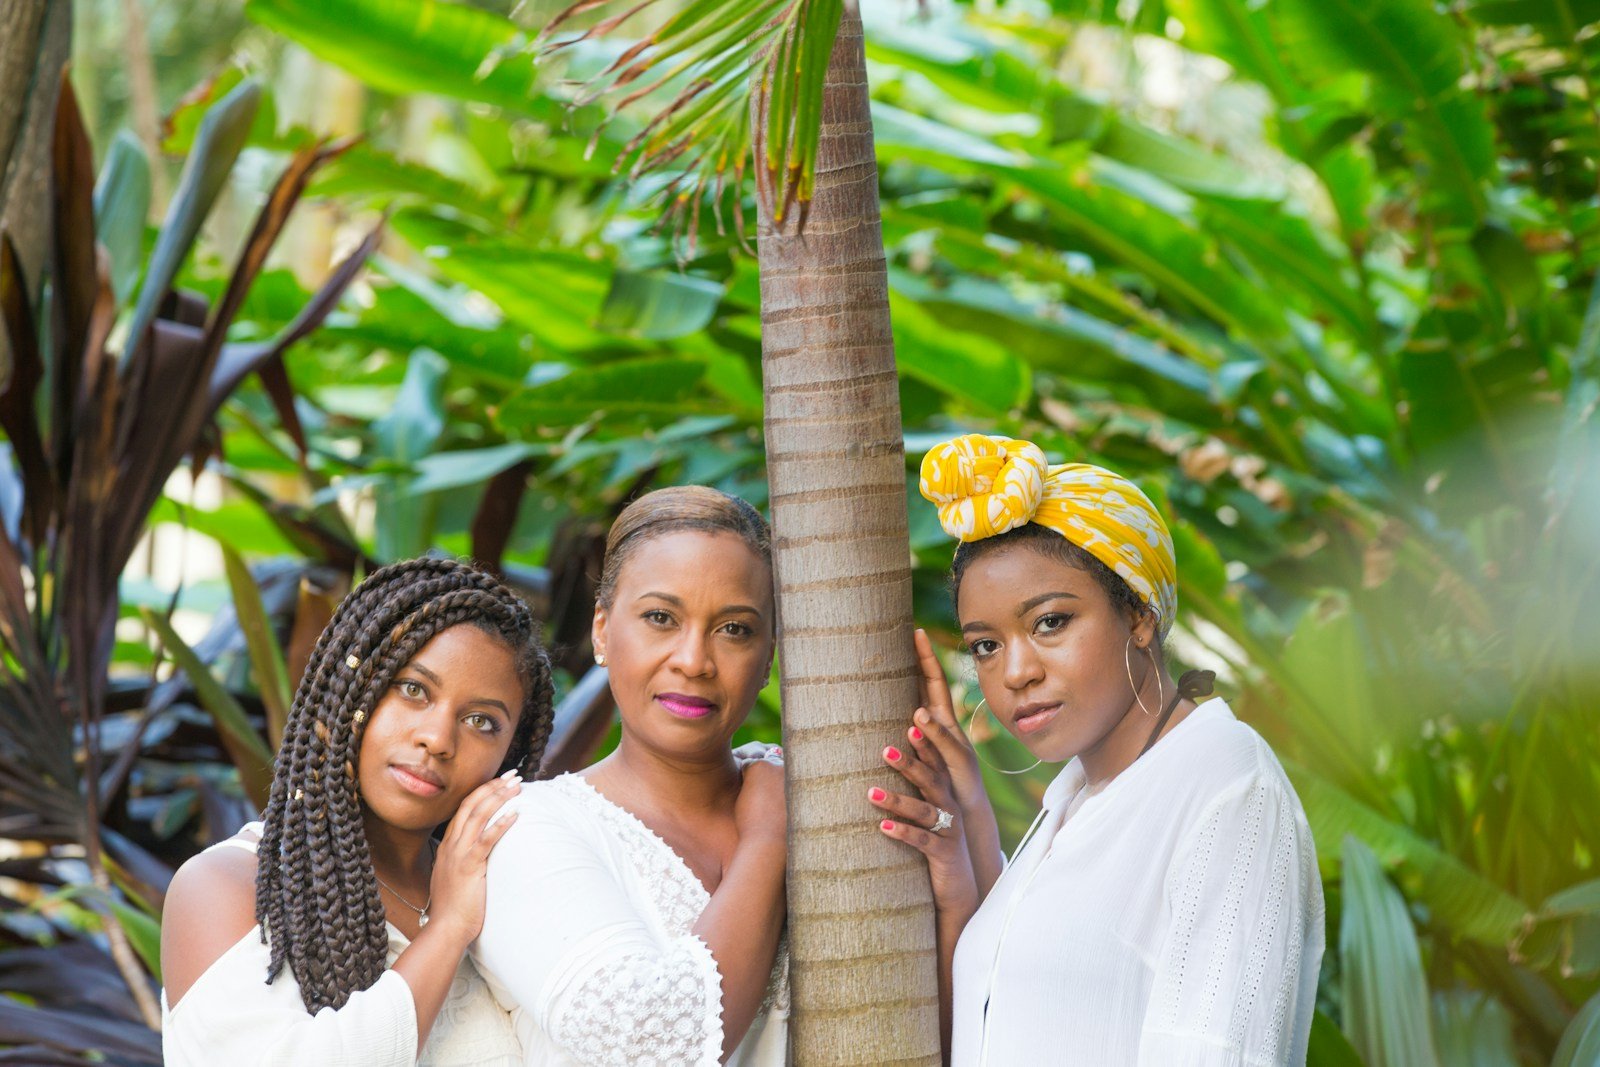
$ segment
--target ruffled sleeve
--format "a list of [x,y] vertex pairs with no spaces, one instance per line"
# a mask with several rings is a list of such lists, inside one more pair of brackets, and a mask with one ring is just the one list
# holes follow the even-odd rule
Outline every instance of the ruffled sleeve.
[[1324,906],[1309,827],[1288,784],[1277,774],[1261,773],[1215,800],[1200,820],[1185,849],[1176,858],[1166,888],[1173,921],[1158,958],[1137,1060],[1141,1067],[1257,1067],[1305,1062],[1307,1034],[1294,1021],[1311,1016],[1307,1006],[1315,999],[1316,966],[1302,967],[1304,953],[1323,953]]
[[722,1052],[721,975],[709,948],[696,936],[663,937],[644,917],[650,902],[635,899],[607,855],[607,840],[601,827],[541,784],[529,788],[516,803],[520,818],[495,847],[488,868],[488,915],[472,955],[504,1007],[529,1013],[536,1027],[569,1057],[584,1064],[630,1066],[651,1058],[656,1064],[717,1065]]

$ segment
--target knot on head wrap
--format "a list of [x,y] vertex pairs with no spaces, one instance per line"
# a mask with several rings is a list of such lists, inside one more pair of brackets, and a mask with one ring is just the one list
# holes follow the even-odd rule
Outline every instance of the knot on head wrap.
[[922,460],[920,486],[923,496],[937,505],[941,524],[948,533],[966,543],[1003,533],[1027,523],[1040,505],[1047,465],[1043,451],[1031,443],[1002,437],[973,434],[951,440],[930,450]]
[[1090,554],[1123,579],[1156,615],[1162,638],[1169,632],[1177,607],[1175,552],[1168,527],[1148,497],[1129,480],[1104,468],[1086,464],[1047,466],[1043,451],[1030,442],[972,433],[935,446],[922,461],[920,488],[925,498],[937,505],[941,524],[948,533],[966,543],[1002,534],[1030,522],[1049,528]]

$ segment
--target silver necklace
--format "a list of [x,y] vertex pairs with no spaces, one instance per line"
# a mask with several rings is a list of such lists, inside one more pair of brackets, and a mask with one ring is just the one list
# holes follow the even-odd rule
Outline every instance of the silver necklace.
[[417,913],[419,917],[418,922],[419,927],[427,925],[428,919],[428,911],[431,906],[431,885],[427,901],[420,907],[413,904],[374,872],[374,877],[382,888],[386,889],[401,903],[411,910]]
[[405,906],[418,914],[419,918],[418,922],[419,928],[426,925],[428,921],[428,912],[432,902],[431,879],[432,868],[436,859],[436,851],[437,847],[434,841],[430,838],[428,843],[430,851],[430,884],[428,898],[421,907],[414,905],[380,877],[376,873],[375,864],[373,869],[374,876],[380,886],[388,891]]

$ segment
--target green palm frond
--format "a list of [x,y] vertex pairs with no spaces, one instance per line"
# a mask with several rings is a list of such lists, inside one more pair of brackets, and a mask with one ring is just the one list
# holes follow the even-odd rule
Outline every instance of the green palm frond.
[[[741,194],[747,168],[755,174],[757,192],[769,217],[780,223],[795,209],[803,216],[813,190],[825,76],[843,5],[842,0],[689,0],[579,88],[576,105],[608,101],[610,117],[637,104],[646,108],[643,125],[622,150],[617,166],[627,168],[631,179],[650,171],[671,175],[664,188],[666,217],[692,236],[698,228],[700,205],[709,198],[722,233],[721,203],[731,191],[737,229],[743,233]],[[609,35],[638,16],[646,16],[657,0],[579,0],[552,19],[540,34],[549,54]],[[599,17],[582,31],[566,33],[581,18]]]

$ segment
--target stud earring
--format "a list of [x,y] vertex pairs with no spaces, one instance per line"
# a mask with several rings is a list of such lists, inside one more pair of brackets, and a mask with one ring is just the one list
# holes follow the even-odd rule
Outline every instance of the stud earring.
[[595,664],[602,667],[606,665],[606,657],[604,653],[597,653],[595,656]]

